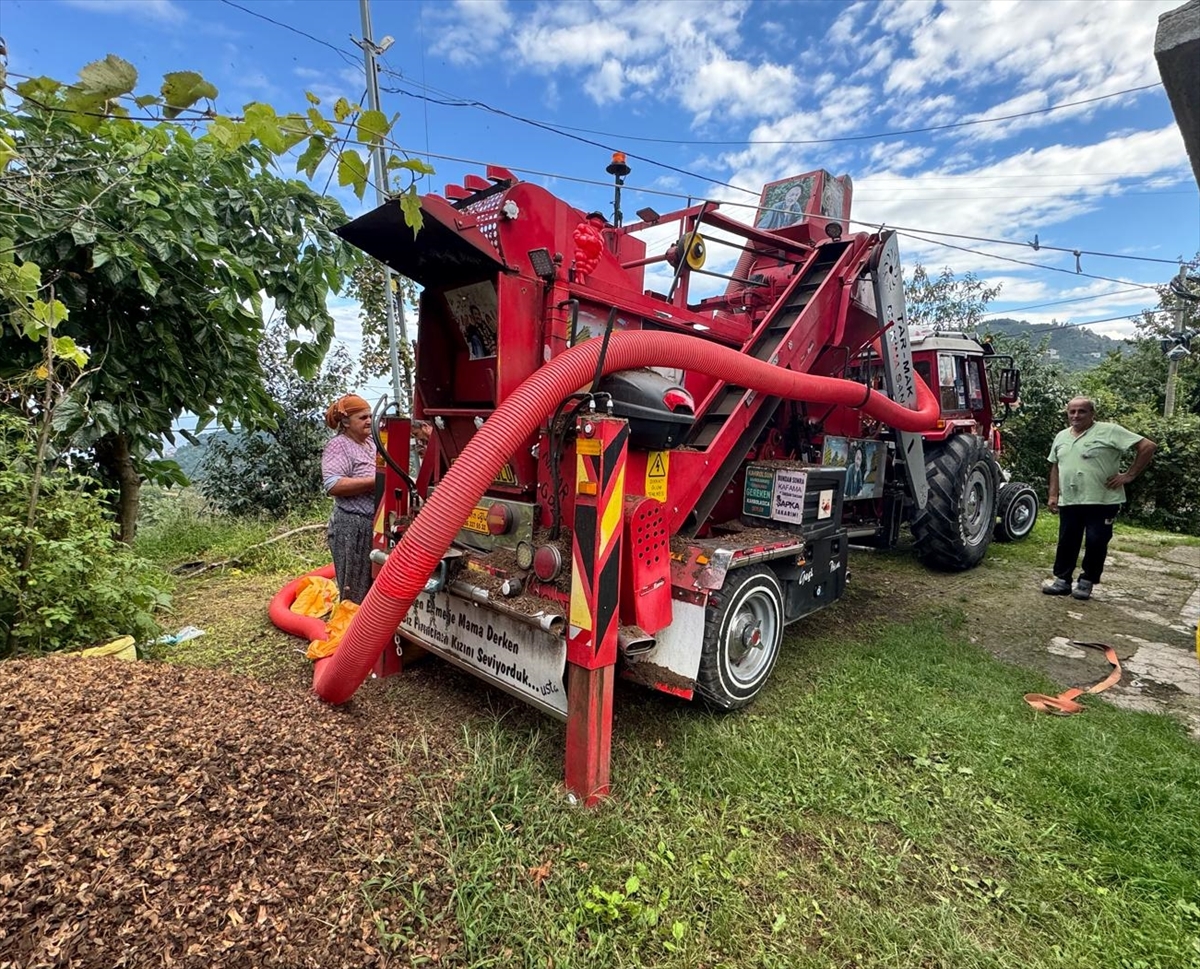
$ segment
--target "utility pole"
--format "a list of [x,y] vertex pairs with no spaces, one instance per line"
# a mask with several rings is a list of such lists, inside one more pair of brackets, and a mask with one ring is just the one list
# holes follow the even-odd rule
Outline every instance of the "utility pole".
[[[1188,344],[1193,334],[1185,325],[1187,303],[1197,303],[1200,299],[1188,289],[1189,278],[1185,266],[1181,265],[1178,276],[1171,284],[1171,289],[1176,297],[1176,305],[1173,311],[1175,319],[1175,330],[1171,335],[1172,339],[1163,343],[1168,361],[1168,371],[1164,403],[1164,417],[1170,418],[1174,413],[1179,364],[1182,358],[1189,355]],[[1171,344],[1168,348],[1166,342]]]
[[[411,389],[406,378],[404,382],[408,394],[402,394],[397,335],[396,299],[393,295],[393,275],[390,267],[384,262],[384,281],[387,334],[394,400],[399,408],[403,400],[408,399],[410,413],[412,404]],[[378,111],[380,102],[376,58],[391,44],[391,39],[386,37],[383,46],[377,46],[373,39],[369,0],[360,0],[360,7],[363,36],[360,46],[364,54],[368,102],[369,109]],[[387,202],[387,176],[383,146],[380,141],[371,150],[377,206]],[[407,327],[402,311],[399,316],[399,339],[408,345]]]

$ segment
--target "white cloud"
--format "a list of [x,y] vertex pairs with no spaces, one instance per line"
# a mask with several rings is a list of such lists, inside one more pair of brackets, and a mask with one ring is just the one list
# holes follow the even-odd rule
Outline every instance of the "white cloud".
[[186,19],[186,12],[171,0],[63,0],[67,5],[81,9],[99,13],[121,15],[134,15],[138,17],[146,17],[168,23],[179,23]]
[[987,2],[947,0],[916,18],[916,3],[883,4],[875,19],[894,35],[907,35],[908,52],[893,63],[884,88],[891,93],[912,93],[951,82],[967,88],[1010,82],[1020,90],[1050,90],[1056,100],[1071,100],[1153,82],[1158,77],[1152,56],[1157,15],[1177,5],[1173,0],[1094,3],[1083,0],[1060,0],[1056,2],[997,0]]
[[[1032,239],[1036,232],[1045,244],[1090,245],[1090,238],[1067,238],[1060,227],[1127,192],[1172,190],[1189,171],[1181,139],[1174,125],[1149,130],[1129,108],[1162,96],[1148,93],[1044,112],[1048,108],[1154,82],[1153,37],[1158,14],[1178,1],[1087,3],[1074,0],[889,0],[845,5],[830,19],[806,16],[804,5],[773,5],[755,20],[744,2],[587,0],[486,6],[495,14],[487,25],[481,7],[463,0],[443,7],[441,53],[462,29],[475,56],[503,74],[540,76],[568,103],[572,92],[602,106],[638,104],[639,117],[654,103],[681,113],[671,129],[700,128],[715,144],[670,161],[698,178],[656,183],[651,169],[640,184],[662,184],[721,201],[727,213],[748,221],[763,183],[818,167],[855,178],[854,216],[869,222],[1008,240]],[[1074,271],[1072,255],[945,238],[968,252],[909,237],[902,240],[906,261],[973,272],[1003,284],[1009,305],[1078,290],[1091,282],[998,261],[997,256]],[[876,141],[872,133],[942,125],[1041,111],[1012,120]],[[1084,258],[1084,270],[1121,279],[1130,265]],[[1105,316],[1141,306],[1103,299],[1084,307]],[[790,31],[792,44],[771,45],[760,36],[765,29]],[[726,257],[714,246],[709,263],[720,272]],[[747,144],[727,149],[714,142],[743,136]],[[804,28],[819,19],[829,25],[823,36]],[[645,204],[630,187],[626,210]],[[650,236],[652,251],[670,241]],[[697,184],[703,174],[725,184]],[[1096,121],[1113,118],[1107,133]]]
[[452,64],[465,65],[484,63],[500,52],[503,42],[513,22],[513,16],[505,0],[454,0],[453,4],[446,4],[433,8],[432,23],[437,39],[432,46],[433,53],[445,56]]
[[[741,0],[645,0],[633,3],[622,0],[595,0],[563,4],[539,3],[520,19],[505,5],[496,5],[497,16],[480,34],[482,9],[468,0],[460,0],[438,15],[443,35],[434,48],[457,64],[478,62],[485,56],[512,69],[528,69],[544,74],[575,76],[594,103],[604,104],[635,95],[674,99],[692,113],[694,123],[701,124],[715,116],[771,117],[790,110],[801,87],[794,68],[758,57],[749,60],[735,55],[741,44],[739,28],[749,4]],[[517,56],[507,63],[501,52],[511,47]]]
[[624,86],[624,70],[620,62],[615,59],[610,58],[603,63],[598,71],[587,78],[584,84],[584,89],[599,105],[620,100]]
[[345,67],[334,71],[313,69],[305,67],[296,67],[292,72],[305,83],[305,88],[319,98],[325,106],[330,107],[342,96],[352,103],[358,103],[363,96],[365,85],[364,75],[361,70]]

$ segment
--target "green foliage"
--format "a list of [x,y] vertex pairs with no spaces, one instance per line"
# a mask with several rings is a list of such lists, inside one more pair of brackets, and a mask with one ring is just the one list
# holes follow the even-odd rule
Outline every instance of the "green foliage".
[[320,467],[321,452],[330,435],[323,421],[328,404],[347,391],[353,378],[353,365],[343,349],[330,356],[314,380],[304,379],[287,366],[287,329],[277,325],[269,329],[260,345],[259,354],[266,387],[275,407],[274,425],[261,431],[244,431],[235,437],[214,439],[208,446],[201,466],[199,487],[216,508],[234,514],[262,514],[277,518],[298,507],[309,505],[322,494]]
[[[39,500],[33,525],[26,524],[37,448],[31,437],[29,424],[14,415],[0,412],[0,630],[10,651],[51,651],[93,645],[128,633],[143,641],[158,634],[154,611],[168,604],[169,580],[113,537],[103,498],[88,479],[59,467],[41,475]],[[27,569],[23,560],[31,549]]]
[[[390,361],[386,322],[386,302],[384,292],[384,275],[382,263],[372,260],[361,263],[353,269],[345,294],[360,304],[359,318],[362,332],[362,346],[359,364],[365,377],[377,377],[390,373]],[[405,304],[415,304],[417,299],[416,287],[412,280],[400,276],[392,275],[394,307],[398,315]],[[411,387],[414,381],[415,367],[414,345],[411,339],[407,345],[399,341],[398,352],[403,387]],[[401,413],[410,413],[411,401],[406,399],[399,402]]]
[[[8,377],[34,364],[41,330],[59,323],[57,353],[93,362],[58,413],[54,430],[76,448],[93,448],[108,481],[119,487],[123,537],[132,536],[140,479],[173,481],[179,470],[151,456],[184,409],[198,415],[202,427],[211,421],[253,428],[270,424],[275,413],[254,354],[262,331],[262,298],[267,295],[297,338],[289,344],[289,364],[311,377],[330,346],[335,326],[324,302],[363,258],[333,235],[345,216],[338,204],[278,172],[279,155],[304,143],[298,169],[311,177],[326,158],[361,198],[367,185],[367,164],[351,144],[388,145],[394,120],[340,100],[328,117],[310,93],[305,114],[278,114],[269,104],[249,104],[240,118],[218,116],[212,105],[218,90],[194,71],[167,73],[158,94],[134,95],[139,80],[134,66],[112,54],[85,67],[74,85],[43,76],[25,81],[0,96],[0,190],[13,204],[0,208],[0,249],[16,269],[0,270],[0,297],[5,315],[42,296],[19,291],[26,265],[42,271],[36,286],[54,285],[59,303],[36,302],[18,325],[0,331],[0,377]],[[409,172],[404,198],[416,200],[416,181],[426,172],[391,158],[388,169]]]
[[905,307],[909,326],[928,326],[940,330],[973,332],[982,320],[988,305],[1000,292],[1001,286],[988,287],[974,274],[969,272],[958,278],[948,266],[935,278],[931,278],[925,268],[918,262],[905,286]]
[[1127,490],[1128,502],[1122,516],[1132,523],[1192,535],[1200,534],[1200,414],[1177,413],[1169,419],[1153,408],[1143,406],[1123,413],[1119,423],[1156,442],[1157,449],[1150,465]]
[[1065,372],[1071,373],[1093,369],[1111,353],[1127,353],[1128,346],[1125,341],[1108,337],[1087,328],[1066,323],[1036,324],[1009,318],[990,318],[980,325],[981,332],[1018,339],[1027,338],[1032,345],[1039,345],[1044,338],[1048,351]]
[[[1168,363],[1161,346],[1162,331],[1151,322],[1142,321],[1134,338],[1128,341],[1130,348],[1126,354],[1110,354],[1097,367],[1082,378],[1083,391],[1095,399],[1099,407],[1109,414],[1123,413],[1135,406],[1142,405],[1161,413],[1164,407],[1168,368]],[[1194,355],[1179,361],[1176,391],[1176,412],[1200,414],[1200,363]]]
[[[299,507],[282,519],[246,516],[233,516],[216,511],[196,487],[164,489],[149,485],[142,509],[141,526],[134,544],[136,552],[162,569],[172,570],[200,563],[230,562],[230,566],[246,573],[296,576],[329,562],[329,553],[324,527],[308,528],[304,526],[323,525],[328,516],[327,501],[319,508],[315,502]],[[294,529],[298,531],[281,541],[269,541]],[[229,589],[225,595],[232,596],[239,594]]]

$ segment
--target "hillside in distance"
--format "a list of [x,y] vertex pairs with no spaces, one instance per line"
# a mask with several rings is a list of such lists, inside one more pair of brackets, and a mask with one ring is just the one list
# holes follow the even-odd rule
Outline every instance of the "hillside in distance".
[[1020,339],[1026,337],[1035,348],[1048,338],[1048,350],[1052,359],[1069,372],[1081,371],[1093,368],[1112,351],[1126,353],[1129,348],[1125,341],[1107,337],[1083,327],[1066,324],[1034,324],[1009,318],[987,320],[979,326],[980,335],[991,333]]

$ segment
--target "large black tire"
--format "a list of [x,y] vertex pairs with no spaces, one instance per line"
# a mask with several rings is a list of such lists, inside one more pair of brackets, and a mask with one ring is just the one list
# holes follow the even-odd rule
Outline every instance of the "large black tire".
[[995,517],[998,469],[994,459],[982,438],[970,433],[959,433],[942,443],[927,446],[927,473],[929,490],[926,508],[912,523],[917,555],[927,566],[948,571],[961,571],[974,567],[983,559],[992,540]]
[[996,522],[994,536],[997,541],[1016,541],[1026,538],[1032,530],[1037,520],[1039,505],[1036,493],[1030,485],[1020,482],[1007,482],[1001,486],[997,497]]
[[779,579],[766,566],[750,566],[733,570],[729,573],[721,590],[710,595],[696,690],[711,706],[721,710],[732,710],[746,705],[754,699],[768,680],[779,655],[784,625],[783,595]]

